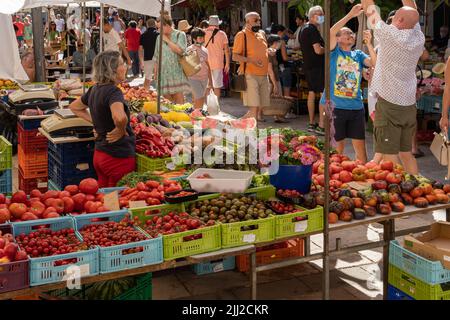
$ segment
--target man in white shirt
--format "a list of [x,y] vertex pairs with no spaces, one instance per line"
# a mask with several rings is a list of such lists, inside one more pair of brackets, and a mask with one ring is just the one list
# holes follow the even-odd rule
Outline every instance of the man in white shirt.
[[417,85],[416,74],[417,63],[423,52],[425,38],[421,30],[419,22],[419,14],[414,0],[403,0],[403,7],[397,10],[391,25],[387,25],[380,17],[372,0],[362,0],[363,7],[368,19],[368,23],[374,30],[375,39],[379,42],[378,58],[372,80],[372,87],[378,98],[375,114],[374,127],[375,152],[384,154],[383,159],[398,163],[402,163],[406,171],[411,174],[418,174],[417,163],[412,153],[412,137],[416,128],[416,89]]
[[60,14],[57,14],[56,17],[56,22],[55,20],[56,26],[56,31],[60,32],[64,31],[65,22],[63,18],[62,18]]
[[72,29],[77,31],[77,30],[81,29],[79,27],[79,20],[75,12],[76,11],[72,11],[72,12],[68,19],[67,20],[67,28],[68,30]]
[[121,52],[122,54],[126,59],[128,65],[131,65],[131,60],[127,50],[121,38],[118,33],[114,30],[112,26],[109,22],[107,18],[104,18],[103,24],[103,28],[104,34],[103,32],[104,51],[110,50],[114,51]]

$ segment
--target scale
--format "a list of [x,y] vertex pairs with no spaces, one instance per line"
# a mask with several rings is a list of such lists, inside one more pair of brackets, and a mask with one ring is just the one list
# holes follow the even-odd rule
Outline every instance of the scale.
[[89,122],[76,116],[70,109],[57,109],[53,115],[46,119],[41,122],[42,129],[46,131],[50,136],[54,138],[61,137],[71,137],[71,136],[79,138],[89,138],[93,137],[93,125]]
[[14,110],[16,115],[21,115],[25,109],[36,109],[38,108],[44,111],[44,114],[54,113],[53,112],[58,106],[58,101],[57,101],[53,91],[50,86],[42,84],[35,84],[25,85],[19,84],[20,89],[13,92],[8,96],[8,104],[12,110]]

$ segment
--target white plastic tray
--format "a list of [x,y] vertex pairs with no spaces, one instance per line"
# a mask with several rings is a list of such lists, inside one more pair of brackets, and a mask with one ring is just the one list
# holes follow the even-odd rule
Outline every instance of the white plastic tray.
[[[187,179],[190,182],[191,188],[199,192],[239,193],[244,192],[250,185],[253,177],[255,173],[250,171],[225,170],[219,169],[207,169],[201,168],[194,171]],[[206,173],[213,177],[209,179],[197,179],[196,177]]]

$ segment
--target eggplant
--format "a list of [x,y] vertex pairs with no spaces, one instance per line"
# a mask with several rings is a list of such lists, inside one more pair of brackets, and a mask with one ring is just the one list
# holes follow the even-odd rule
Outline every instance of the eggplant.
[[167,128],[170,128],[171,127],[169,122],[167,120],[163,119],[158,122],[163,126]]
[[153,124],[153,119],[151,115],[149,115],[149,117],[148,115],[146,119],[147,123],[151,124],[152,122]]
[[366,218],[366,214],[364,209],[363,209],[358,208],[354,210],[353,214],[353,218],[356,220],[362,220]]
[[142,112],[141,112],[137,114],[137,118],[140,123],[144,122],[146,119],[145,114]]

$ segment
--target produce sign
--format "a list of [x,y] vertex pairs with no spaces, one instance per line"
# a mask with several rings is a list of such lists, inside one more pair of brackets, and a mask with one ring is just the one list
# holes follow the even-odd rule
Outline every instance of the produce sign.
[[14,241],[14,237],[9,233],[4,233],[4,235],[0,229],[0,265],[3,264],[18,261],[26,260],[28,257],[26,252],[19,250],[18,245]]
[[[34,232],[27,234],[21,234],[15,237],[16,241],[19,245],[29,256],[34,258],[50,256],[88,250],[89,246],[88,244],[80,241],[75,234],[75,230],[71,228],[67,228],[58,231],[54,231],[49,229],[40,229]],[[74,263],[78,260],[75,258],[73,259],[68,259],[61,261],[55,261],[55,266]]]

